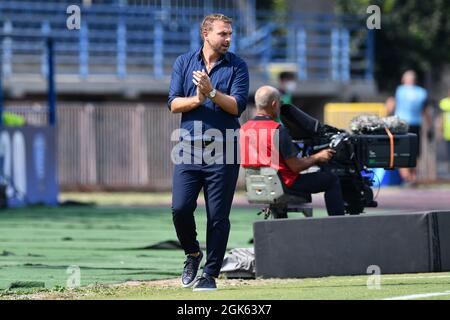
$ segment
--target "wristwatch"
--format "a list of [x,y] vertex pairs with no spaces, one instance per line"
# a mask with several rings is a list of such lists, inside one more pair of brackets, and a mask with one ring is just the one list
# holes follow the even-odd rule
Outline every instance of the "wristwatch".
[[214,89],[208,94],[209,98],[213,99],[216,95],[217,91],[218,90]]

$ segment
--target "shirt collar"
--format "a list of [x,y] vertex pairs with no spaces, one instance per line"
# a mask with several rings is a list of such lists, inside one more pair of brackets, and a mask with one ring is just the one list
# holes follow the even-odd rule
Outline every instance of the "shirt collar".
[[[227,52],[225,54],[220,57],[219,56],[218,62],[222,62],[220,61],[224,60],[230,63],[231,59],[230,54],[231,53]],[[200,61],[202,60],[202,52],[203,46],[197,51],[196,56],[197,54],[197,60]]]
[[273,120],[272,117],[271,117],[268,115],[257,115],[253,118],[256,120]]

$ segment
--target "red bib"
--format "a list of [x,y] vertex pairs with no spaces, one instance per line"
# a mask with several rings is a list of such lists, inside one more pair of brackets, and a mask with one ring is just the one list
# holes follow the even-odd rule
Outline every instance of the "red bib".
[[279,172],[282,182],[289,187],[293,185],[299,174],[291,170],[287,165],[284,160],[279,154],[278,150],[279,142],[274,138],[280,124],[278,122],[271,120],[250,120],[243,125],[240,130],[240,147],[241,165],[244,167],[255,167],[270,166]]

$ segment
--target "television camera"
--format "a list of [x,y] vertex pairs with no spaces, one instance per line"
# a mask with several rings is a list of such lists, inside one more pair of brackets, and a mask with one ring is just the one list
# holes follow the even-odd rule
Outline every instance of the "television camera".
[[287,128],[294,140],[301,148],[304,157],[328,148],[333,148],[336,152],[329,164],[331,170],[336,173],[340,181],[344,200],[346,213],[353,215],[361,214],[366,207],[377,207],[372,188],[375,181],[375,175],[372,168],[380,168],[391,169],[405,167],[415,167],[418,148],[417,134],[408,133],[408,125],[397,117],[381,118],[374,116],[361,116],[352,120],[351,125],[352,133],[321,123],[292,104],[285,104],[281,106],[280,119]]

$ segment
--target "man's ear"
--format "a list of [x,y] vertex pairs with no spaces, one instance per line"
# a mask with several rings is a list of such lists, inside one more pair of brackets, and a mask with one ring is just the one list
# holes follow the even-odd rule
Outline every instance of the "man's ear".
[[204,41],[208,35],[208,31],[204,30],[203,32],[202,30],[202,34]]
[[278,104],[277,100],[273,100],[271,104],[271,107],[273,111],[276,111],[277,107],[277,102]]

